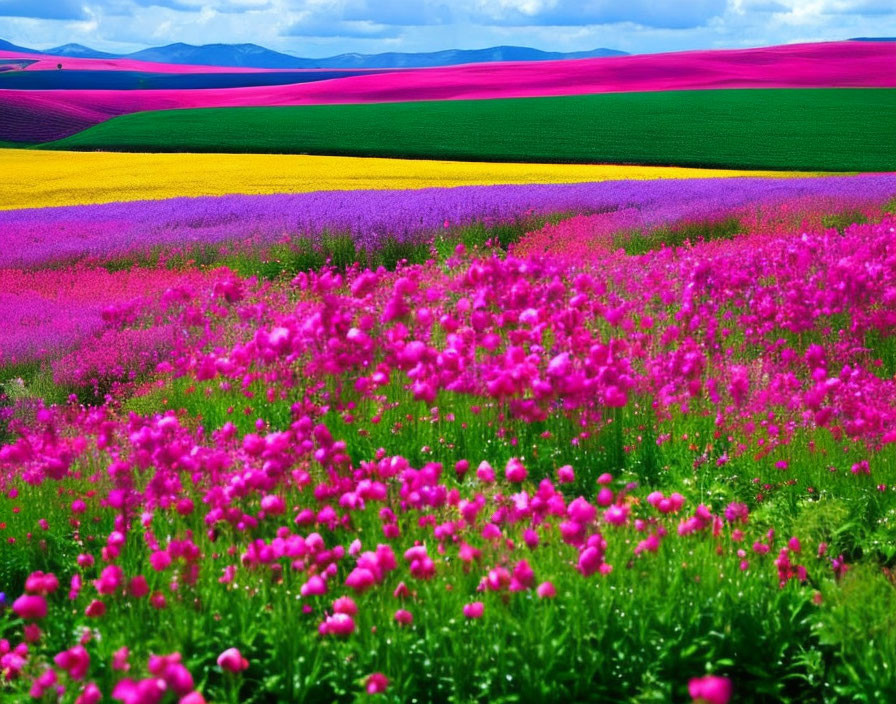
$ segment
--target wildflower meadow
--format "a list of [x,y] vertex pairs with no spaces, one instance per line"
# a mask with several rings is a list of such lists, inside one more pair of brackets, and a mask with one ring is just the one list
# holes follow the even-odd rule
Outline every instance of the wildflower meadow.
[[[305,702],[657,702],[889,702],[896,693],[896,173],[850,173],[866,154],[823,173],[761,173],[546,164],[502,164],[376,161],[330,156],[76,154],[26,149],[0,152],[34,179],[26,197],[4,184],[0,212],[0,698],[3,702],[162,704]],[[774,82],[762,63],[782,61],[776,90],[860,88],[891,100],[891,79],[856,77],[893,49],[867,45],[825,83],[806,49],[765,50],[738,80],[714,82],[746,100],[749,86]],[[470,67],[302,79],[296,92],[427,85],[476,71]],[[287,89],[291,74],[227,72],[215,100]],[[166,70],[202,100],[217,73]],[[713,64],[706,52],[681,59],[679,81],[698,81]],[[793,144],[829,168],[838,156],[813,139]],[[87,63],[66,92],[89,105]],[[142,70],[136,61],[101,69],[128,83]],[[53,91],[25,86],[8,111]],[[645,57],[621,57],[610,60],[641,76]],[[521,153],[528,145],[509,132],[506,149]],[[470,83],[480,91],[506,63]],[[894,157],[883,148],[868,158],[876,164]],[[54,69],[36,57],[30,71]],[[413,116],[411,102],[390,104]],[[47,121],[49,132],[74,125]],[[195,138],[215,141],[205,126]]]

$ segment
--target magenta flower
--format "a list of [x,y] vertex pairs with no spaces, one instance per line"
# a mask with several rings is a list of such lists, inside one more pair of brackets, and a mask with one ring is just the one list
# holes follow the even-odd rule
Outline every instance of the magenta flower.
[[285,502],[280,496],[274,495],[267,495],[262,498],[260,504],[261,508],[268,514],[273,515],[280,515],[284,513],[286,509]]
[[59,585],[58,577],[51,573],[45,573],[41,571],[35,571],[26,578],[25,587],[25,591],[30,594],[37,594],[46,595],[55,592]]
[[45,618],[47,614],[47,604],[46,600],[43,596],[35,595],[23,595],[14,601],[12,607],[13,612],[19,617],[26,620],[39,620]]
[[178,700],[178,704],[206,704],[206,700],[200,692],[195,690],[182,697]]
[[336,613],[327,617],[319,626],[319,633],[322,635],[332,635],[342,637],[346,637],[354,633],[356,627],[355,622],[352,616],[344,613]]
[[124,575],[122,568],[117,565],[109,565],[102,570],[99,579],[94,581],[94,585],[100,595],[111,595],[116,593],[123,583]]
[[389,681],[385,675],[381,673],[373,673],[367,677],[365,685],[366,692],[370,695],[384,693],[388,687]]
[[477,479],[484,483],[493,483],[495,480],[495,471],[487,461],[481,462],[476,471]]
[[145,577],[141,575],[137,575],[129,580],[127,589],[130,596],[136,598],[141,598],[147,596],[151,590]]
[[377,581],[376,577],[371,570],[358,567],[353,570],[348,576],[346,580],[345,585],[359,593],[363,593],[375,585]]
[[567,514],[570,520],[580,525],[585,525],[592,522],[596,516],[596,508],[581,496],[572,501],[567,508]]
[[334,613],[341,613],[353,616],[358,613],[358,608],[356,602],[350,597],[344,596],[336,599],[333,603],[333,609]]
[[233,673],[241,672],[249,667],[248,660],[242,656],[239,650],[235,647],[231,647],[222,652],[217,659],[217,664],[222,670]]
[[77,699],[75,700],[75,704],[99,704],[102,700],[102,693],[98,686],[95,683],[91,682],[85,685]]
[[123,646],[113,653],[112,668],[114,670],[123,671],[127,671],[131,668],[128,663],[129,653],[129,649],[125,646]]
[[468,619],[478,619],[482,618],[484,611],[484,603],[480,601],[468,603],[463,606],[463,615]]
[[400,609],[395,612],[394,617],[395,621],[400,625],[404,626],[407,625],[411,625],[413,621],[413,615],[408,610]]
[[611,505],[604,513],[604,520],[613,525],[624,525],[627,520],[629,512],[629,507],[625,505]]
[[557,479],[560,484],[564,484],[573,483],[575,480],[575,474],[571,465],[565,465],[557,469]]
[[556,596],[556,589],[550,580],[537,585],[536,593],[540,599],[553,598]]
[[171,564],[172,560],[170,554],[166,551],[159,551],[151,553],[150,557],[150,566],[156,571],[161,571],[167,568]]
[[67,671],[70,677],[75,680],[83,680],[89,670],[90,662],[90,657],[87,651],[81,644],[68,650],[61,652],[54,657],[54,661],[57,666],[63,670]]
[[313,575],[300,587],[300,593],[302,597],[317,596],[324,595],[327,591],[327,585],[323,578],[318,575]]
[[695,704],[727,704],[731,696],[732,690],[731,682],[728,678],[709,675],[699,678],[694,678],[690,680],[688,685],[689,693]]
[[747,505],[739,502],[732,502],[725,508],[724,515],[726,520],[731,523],[739,522],[742,523],[746,523],[748,518],[749,512]]
[[106,612],[106,606],[104,602],[95,598],[89,603],[84,612],[87,617],[94,618],[101,618]]
[[505,476],[508,481],[512,483],[521,483],[527,478],[528,472],[518,458],[511,458],[506,465]]

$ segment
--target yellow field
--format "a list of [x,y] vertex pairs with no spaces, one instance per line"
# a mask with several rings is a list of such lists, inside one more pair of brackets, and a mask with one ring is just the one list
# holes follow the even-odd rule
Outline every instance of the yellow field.
[[0,181],[0,209],[73,205],[204,195],[289,193],[324,190],[397,189],[475,185],[586,182],[608,180],[754,176],[800,176],[795,172],[769,172],[638,166],[459,162],[294,155],[232,154],[152,154],[39,151],[0,149],[0,173],[8,175]]

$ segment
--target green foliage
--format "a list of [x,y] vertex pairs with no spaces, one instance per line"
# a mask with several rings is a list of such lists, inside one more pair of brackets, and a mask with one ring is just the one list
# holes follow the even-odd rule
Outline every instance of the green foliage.
[[864,224],[868,222],[868,218],[860,211],[855,210],[838,213],[829,214],[822,217],[821,222],[823,228],[828,229],[835,229],[842,235],[847,227],[854,224]]
[[737,218],[730,217],[719,221],[687,221],[668,226],[661,227],[645,232],[624,232],[614,237],[614,248],[622,248],[628,255],[637,255],[665,247],[678,247],[688,243],[695,244],[699,242],[733,238],[745,231]]

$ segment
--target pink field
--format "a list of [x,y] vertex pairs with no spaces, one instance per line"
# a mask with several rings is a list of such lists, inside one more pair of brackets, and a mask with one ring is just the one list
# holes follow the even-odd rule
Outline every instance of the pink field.
[[[508,98],[622,92],[743,88],[856,87],[896,87],[896,42],[831,42],[743,50],[703,51],[579,60],[479,64],[433,69],[421,69],[300,84],[241,88],[128,91],[0,91],[0,139],[28,140],[24,135],[37,128],[31,116],[47,111],[53,115],[54,132],[58,138],[83,129],[85,118],[99,122],[116,115],[140,111],[186,108],[390,102],[428,100]],[[71,127],[64,126],[66,114],[71,114]]]

